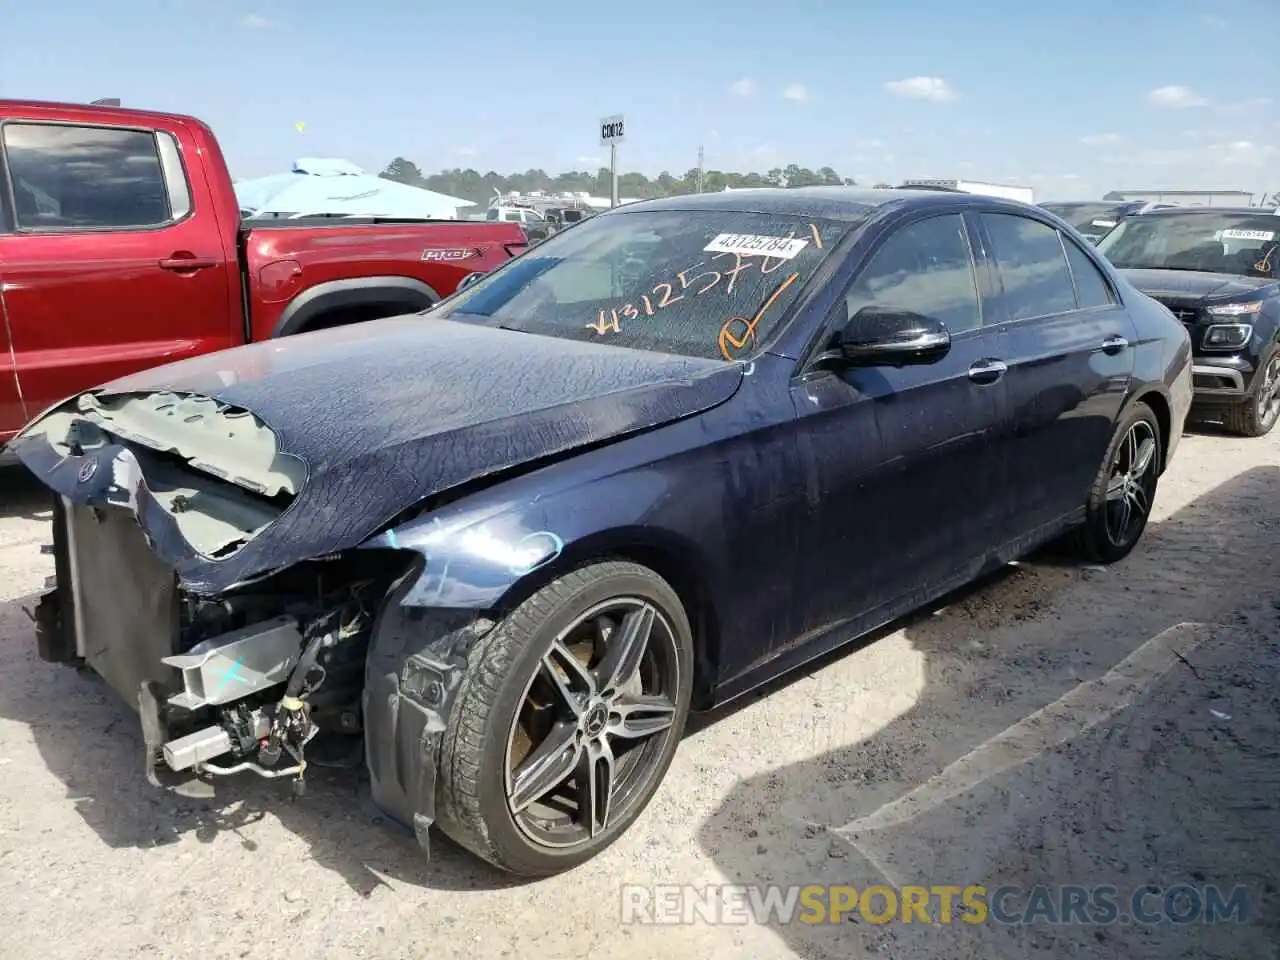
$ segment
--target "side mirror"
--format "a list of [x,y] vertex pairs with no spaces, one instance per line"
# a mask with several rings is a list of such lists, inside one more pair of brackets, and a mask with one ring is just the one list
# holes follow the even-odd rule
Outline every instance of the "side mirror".
[[477,282],[487,274],[483,271],[478,271],[469,274],[461,280],[456,289],[458,292]]
[[933,363],[945,356],[950,347],[950,335],[945,325],[937,319],[903,310],[869,305],[859,310],[840,333],[839,349],[845,360],[856,365],[893,366]]

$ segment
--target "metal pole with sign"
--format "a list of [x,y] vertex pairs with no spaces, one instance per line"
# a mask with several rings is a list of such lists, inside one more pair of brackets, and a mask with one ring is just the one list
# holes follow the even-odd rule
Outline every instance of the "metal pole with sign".
[[620,114],[604,118],[600,122],[600,146],[610,146],[611,192],[611,208],[615,208],[618,204],[618,187],[617,146],[625,140],[624,116]]

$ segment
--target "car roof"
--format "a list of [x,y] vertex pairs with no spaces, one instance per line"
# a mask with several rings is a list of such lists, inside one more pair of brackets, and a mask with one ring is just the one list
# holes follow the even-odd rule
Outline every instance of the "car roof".
[[878,189],[841,186],[816,186],[792,188],[752,188],[669,197],[626,204],[608,212],[614,214],[641,211],[692,211],[699,210],[804,216],[841,221],[861,220],[878,209],[893,204],[904,206],[953,206],[958,202],[992,202],[1014,205],[1009,201],[977,194],[910,189]]
[[1275,216],[1276,212],[1273,208],[1267,207],[1174,207],[1155,209],[1143,214],[1144,217],[1150,217],[1195,214],[1209,215],[1216,214],[1266,216]]
[[1086,206],[1117,207],[1140,202],[1130,201],[1092,200],[1074,200],[1070,201],[1046,201],[1037,205],[1047,208],[1060,207],[1067,208],[1082,207]]

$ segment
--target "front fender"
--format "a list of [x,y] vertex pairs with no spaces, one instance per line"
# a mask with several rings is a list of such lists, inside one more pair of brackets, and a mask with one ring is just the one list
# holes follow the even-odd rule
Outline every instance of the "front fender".
[[399,601],[405,606],[482,611],[493,610],[527,578],[563,557],[592,555],[612,545],[639,543],[677,552],[696,566],[700,548],[674,529],[653,526],[652,518],[670,488],[666,479],[657,468],[616,474],[591,486],[588,500],[581,488],[570,488],[548,495],[535,493],[487,507],[451,506],[382,533],[365,543],[368,548],[410,550],[422,555],[420,575]]

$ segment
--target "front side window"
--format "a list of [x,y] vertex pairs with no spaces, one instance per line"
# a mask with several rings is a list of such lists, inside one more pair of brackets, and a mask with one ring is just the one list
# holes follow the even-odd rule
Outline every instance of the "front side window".
[[1280,278],[1280,254],[1275,250],[1280,241],[1280,217],[1268,214],[1199,212],[1181,212],[1169,214],[1147,214],[1125,220],[1099,244],[1098,249],[1118,268],[1128,268],[1197,271],[1256,277]]
[[4,153],[10,180],[17,228],[29,230],[119,229],[160,226],[174,219],[154,133],[148,131],[52,124],[10,123],[3,125]]
[[888,307],[923,315],[941,321],[952,335],[976,328],[982,323],[972,258],[963,220],[960,215],[945,215],[910,224],[891,235],[862,270],[846,295],[846,309],[850,319],[861,309],[868,306]]
[[1033,219],[1011,214],[984,214],[982,220],[991,242],[991,252],[1001,280],[1009,319],[1013,321],[1076,310],[1075,288],[1058,230]]
[[638,349],[725,360],[749,360],[771,338],[792,302],[854,222],[718,210],[620,212],[591,218],[572,230],[559,232],[443,304],[431,315],[567,339],[592,341]]

